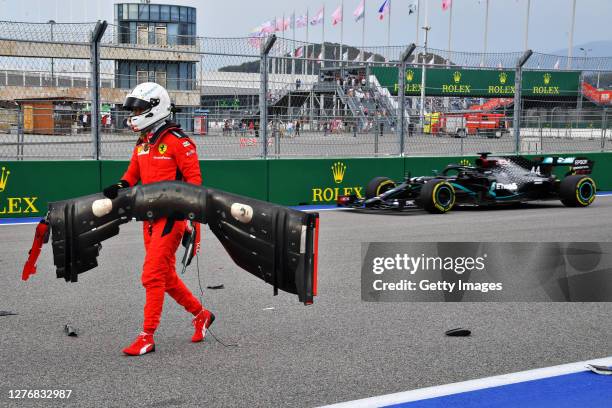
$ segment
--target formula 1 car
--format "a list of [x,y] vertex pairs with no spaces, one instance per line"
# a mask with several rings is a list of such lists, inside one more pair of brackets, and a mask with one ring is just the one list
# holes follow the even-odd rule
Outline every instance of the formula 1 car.
[[[521,156],[489,157],[490,153],[479,153],[474,166],[469,165],[449,164],[440,173],[434,172],[434,176],[411,177],[409,174],[403,182],[397,183],[386,177],[376,177],[367,184],[364,198],[354,195],[337,197],[337,205],[341,207],[401,210],[411,208],[420,208],[432,213],[446,213],[456,205],[479,206],[507,205],[539,200],[560,200],[567,207],[585,207],[591,204],[595,198],[596,184],[590,176],[595,162],[585,158],[573,157],[569,158],[555,157],[547,157],[531,160]],[[567,165],[569,169],[562,178],[552,173],[554,168]]]

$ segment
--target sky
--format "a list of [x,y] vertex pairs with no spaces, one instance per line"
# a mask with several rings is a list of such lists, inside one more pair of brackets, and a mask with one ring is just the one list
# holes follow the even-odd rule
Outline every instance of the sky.
[[[173,0],[155,1],[151,3],[189,5],[197,8],[197,28],[199,36],[220,37],[235,37],[246,36],[255,27],[268,20],[295,12],[299,15],[309,9],[312,16],[324,3],[326,10],[325,41],[340,42],[340,26],[332,27],[330,15],[342,0]],[[107,0],[0,0],[0,20],[44,22],[53,19],[57,22],[86,22],[106,19],[113,22],[113,5],[117,1]],[[566,49],[568,45],[571,19],[572,0],[531,0],[528,47],[543,52]],[[520,51],[524,49],[526,12],[528,0],[489,0],[489,19],[488,52]],[[487,0],[453,0],[451,50],[456,51],[483,52],[484,25]],[[612,41],[612,31],[609,27],[612,16],[612,0],[577,0],[574,34],[574,46],[597,41]],[[391,45],[404,45],[416,41],[416,14],[409,15],[408,6],[418,0],[392,0]],[[420,26],[424,25],[425,5],[429,3],[429,47],[437,49],[448,49],[449,12],[441,9],[442,0],[420,0],[421,18]],[[384,0],[366,0],[366,10],[365,45],[370,46],[387,45],[387,22],[379,22],[377,10]],[[344,34],[344,43],[359,46],[362,41],[362,24],[354,21],[352,15],[361,0],[344,0],[345,9]],[[310,28],[310,41],[321,42],[321,25]],[[305,29],[297,29],[296,40],[305,40]],[[419,35],[419,45],[423,44],[423,29]],[[291,38],[290,30],[285,36]],[[612,48],[607,55],[612,56]]]

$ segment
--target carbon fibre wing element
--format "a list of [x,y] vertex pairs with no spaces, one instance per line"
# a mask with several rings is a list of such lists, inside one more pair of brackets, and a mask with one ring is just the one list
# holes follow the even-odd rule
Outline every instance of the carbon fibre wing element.
[[180,182],[163,182],[122,189],[116,199],[110,200],[99,194],[50,203],[48,219],[50,226],[54,261],[57,277],[73,282],[78,282],[78,275],[98,266],[97,260],[103,241],[119,234],[119,226],[134,219],[141,221],[168,218],[178,220],[190,220],[208,225],[237,265],[248,272],[273,286],[275,295],[280,290],[298,295],[300,303],[311,304],[317,291],[318,213],[306,213],[251,198]]

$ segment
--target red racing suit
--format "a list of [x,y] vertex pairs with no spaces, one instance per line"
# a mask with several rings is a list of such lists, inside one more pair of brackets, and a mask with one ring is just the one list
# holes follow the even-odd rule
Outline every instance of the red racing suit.
[[[180,244],[186,227],[185,222],[164,218],[153,221],[143,221],[144,244],[146,253],[142,273],[142,283],[146,292],[146,298],[144,310],[144,331],[153,334],[160,322],[165,292],[167,293],[189,312],[196,315],[202,310],[202,305],[177,275],[175,267],[175,254]],[[127,170],[122,178],[132,187],[139,182],[146,184],[164,181],[179,180],[198,185],[202,183],[201,173],[195,143],[185,135],[177,124],[166,122],[163,126],[141,137],[135,147]],[[199,246],[199,233],[196,239],[196,246]],[[198,232],[200,224],[196,224]]]

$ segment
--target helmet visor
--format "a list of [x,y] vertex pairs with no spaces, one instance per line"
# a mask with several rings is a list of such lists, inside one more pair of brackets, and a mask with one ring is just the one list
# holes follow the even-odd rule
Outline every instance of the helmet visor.
[[123,109],[133,111],[135,110],[146,111],[152,108],[152,106],[150,102],[138,98],[132,97],[127,97],[123,105]]

